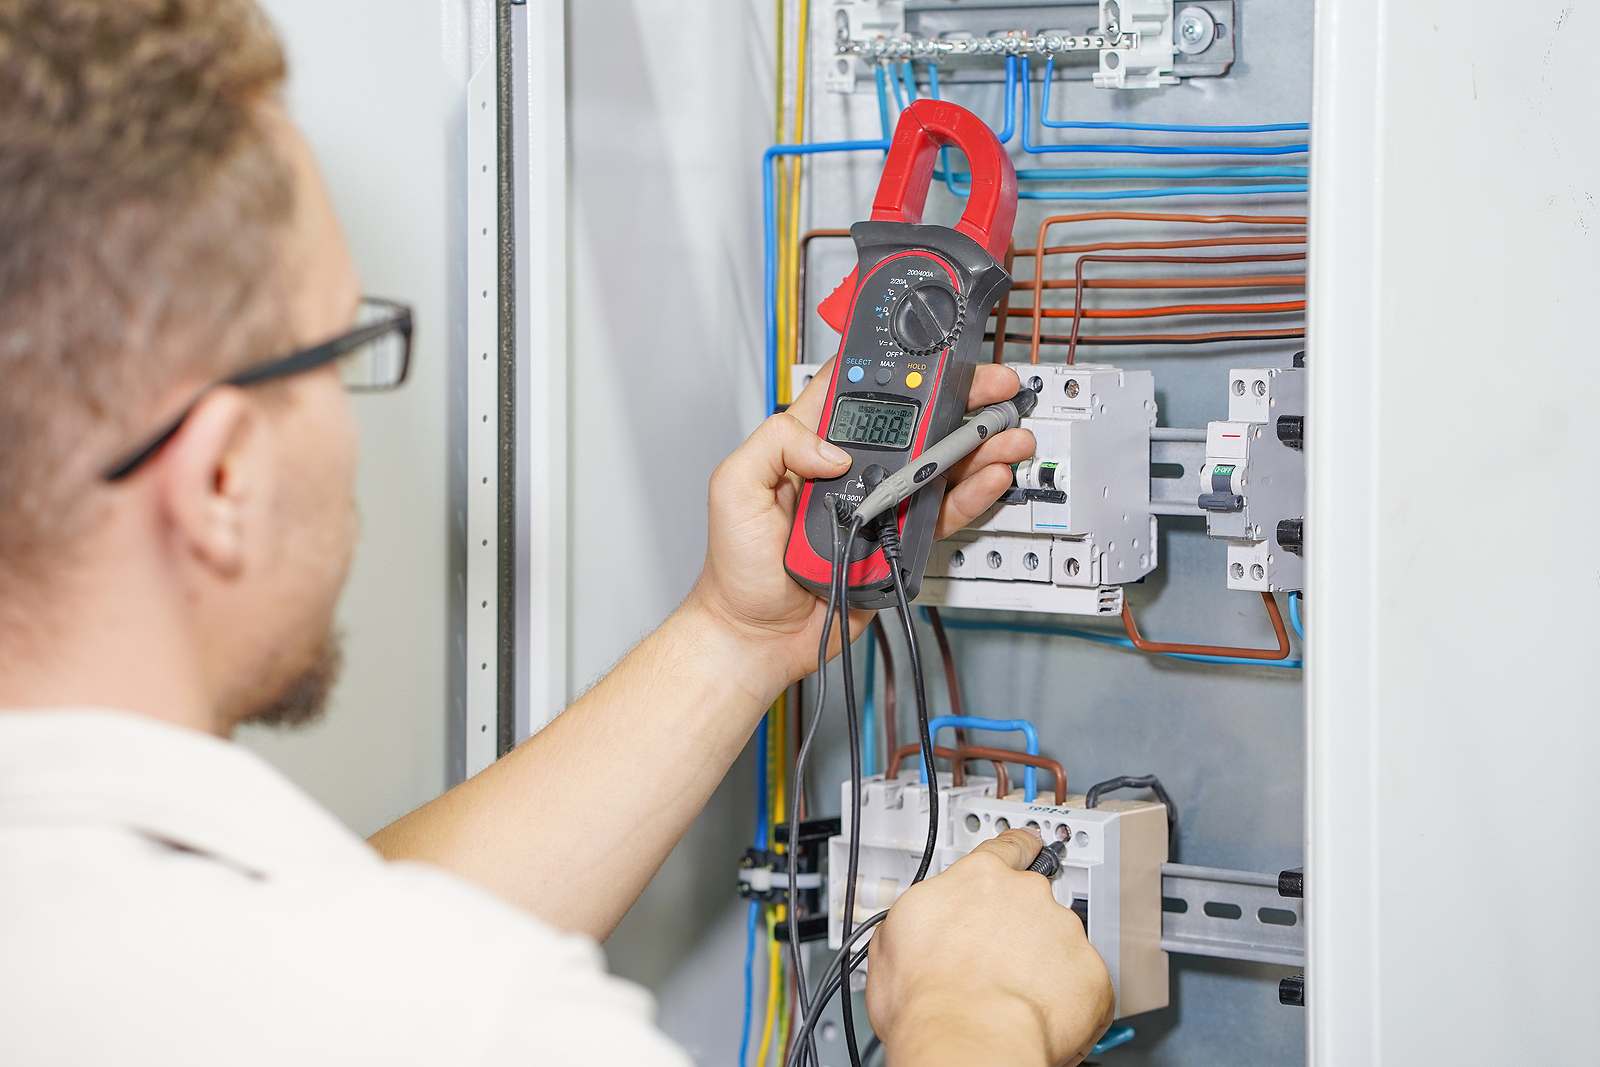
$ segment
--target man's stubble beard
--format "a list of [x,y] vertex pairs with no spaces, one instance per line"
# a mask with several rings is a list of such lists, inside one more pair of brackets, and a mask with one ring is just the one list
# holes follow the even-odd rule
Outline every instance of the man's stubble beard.
[[280,727],[297,727],[316,721],[325,710],[330,693],[339,676],[343,663],[342,633],[331,631],[322,638],[309,664],[280,689],[277,695],[256,710],[247,713],[240,721],[244,723]]

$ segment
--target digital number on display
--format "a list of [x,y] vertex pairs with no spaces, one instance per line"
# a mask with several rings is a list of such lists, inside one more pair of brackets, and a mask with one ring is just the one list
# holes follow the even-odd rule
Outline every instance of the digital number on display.
[[916,422],[917,406],[859,399],[846,397],[838,401],[828,437],[833,443],[877,446],[889,449],[902,449],[908,447]]

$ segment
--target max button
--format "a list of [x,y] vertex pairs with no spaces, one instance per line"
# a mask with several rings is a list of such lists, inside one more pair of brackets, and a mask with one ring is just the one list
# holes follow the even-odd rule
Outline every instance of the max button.
[[858,366],[851,366],[847,372],[847,378],[852,383],[858,383],[864,378],[864,371],[862,367]]
[[882,385],[887,385],[892,380],[893,372],[890,368],[880,368],[875,377],[877,384]]
[[915,389],[919,387],[923,379],[922,373],[915,371],[911,371],[907,376],[905,380],[905,385],[911,389]]

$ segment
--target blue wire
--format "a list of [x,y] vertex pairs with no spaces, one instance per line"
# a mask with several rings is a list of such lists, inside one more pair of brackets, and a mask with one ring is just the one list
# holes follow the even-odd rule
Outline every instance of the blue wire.
[[885,139],[877,141],[855,141],[772,145],[763,154],[764,268],[764,296],[766,339],[766,393],[768,414],[775,413],[777,409],[777,331],[776,316],[777,236],[775,197],[774,159],[779,156],[856,151],[887,151],[891,141]]
[[[985,621],[957,618],[944,614],[942,621],[947,629],[1002,632],[1034,635],[1072,638],[1129,649],[1135,648],[1131,640],[1099,632],[1065,627],[1050,627],[1032,624]],[[1294,669],[1299,669],[1303,665],[1301,660],[1261,660],[1239,657],[1208,656],[1172,653],[1157,653],[1171,658],[1193,662],[1226,665],[1247,665]]]
[[1292,590],[1288,595],[1288,602],[1290,621],[1297,636],[1303,641],[1304,635],[1299,610],[1300,593]]
[[[1065,145],[1032,145],[1028,139],[1028,131],[1031,124],[1031,84],[1029,60],[1025,57],[1021,61],[1022,66],[1021,87],[1021,122],[1022,146],[1025,152],[1032,154],[1072,153],[1151,154],[1184,155],[1280,155],[1305,154],[1309,149],[1309,144],[1295,144],[1276,146],[1246,146],[1214,147],[1210,146],[1069,144]],[[1128,124],[1111,124],[1107,128],[1138,128]]]
[[892,85],[897,104],[900,110],[904,110],[908,105],[900,79],[897,72],[890,72],[888,76]]
[[1290,194],[1303,194],[1309,190],[1306,184],[1274,184],[1250,186],[1185,186],[1132,190],[1096,191],[1078,191],[1074,192],[1028,189],[1018,191],[1018,198],[1024,200],[1075,201],[1134,199],[1193,195],[1230,196],[1279,193]]
[[[756,734],[755,746],[757,762],[755,787],[756,795],[756,827],[753,847],[761,851],[767,848],[767,772],[769,733],[769,715],[764,715],[760,721]],[[740,1049],[740,1065],[744,1067],[748,1051],[753,1001],[753,974],[759,902],[751,900],[747,920],[743,1018]]]
[[903,60],[897,67],[897,72],[904,87],[908,103],[913,102],[918,98],[915,86],[915,77],[910,60]]
[[875,661],[876,639],[868,630],[865,635],[867,639],[865,679],[864,683],[865,695],[862,707],[863,749],[863,764],[870,775],[877,764],[875,748],[876,728],[875,701]]
[[885,69],[882,65],[876,65],[875,72],[882,137],[887,142],[892,138],[893,130],[889,112],[888,99],[888,88]]
[[[949,148],[943,148],[940,152],[940,170],[935,172],[935,177],[940,177],[942,171],[942,178],[948,190],[954,195],[961,196],[954,183],[951,172],[952,168],[949,162]],[[940,91],[937,64],[928,63],[931,97],[936,100],[940,100]],[[967,181],[971,180],[969,175]]]
[[1006,60],[1006,73],[1005,90],[1006,100],[1004,126],[997,138],[1003,144],[1008,143],[1014,134],[1016,123],[1015,101],[1018,84],[1018,74],[1017,57],[1008,56]]
[[[1088,168],[1084,169],[1060,168],[1048,168],[1015,171],[1019,181],[1035,181],[1095,180],[1105,178],[1248,178],[1281,177],[1306,179],[1309,168],[1289,166],[1172,166],[1165,167]],[[958,171],[948,177],[960,182],[970,182],[970,172]],[[945,174],[935,170],[934,178],[945,179]]]
[[748,907],[743,995],[743,1010],[741,1030],[739,1063],[741,1067],[746,1067],[751,1030],[753,1001],[753,975],[756,935],[758,923],[759,902],[752,900]]
[[1131,1041],[1136,1036],[1134,1028],[1127,1026],[1112,1026],[1091,1051],[1091,1055],[1100,1054]]
[[1108,129],[1157,132],[1235,134],[1249,134],[1296,131],[1309,131],[1310,123],[1289,123],[1258,125],[1172,125],[1110,122],[1052,121],[1048,119],[1054,60],[1053,55],[1046,60],[1040,117],[1041,126],[1049,128]]
[[[1039,743],[1037,731],[1031,723],[1023,719],[1004,720],[969,716],[946,715],[934,718],[929,723],[929,737],[935,739],[939,730],[947,727],[1022,732],[1026,740],[1026,752],[1031,755],[1039,755]],[[1024,798],[1026,803],[1032,803],[1036,797],[1036,769],[1031,766],[1024,766]],[[921,780],[926,784],[926,762],[921,772]],[[922,609],[926,620],[926,609]]]

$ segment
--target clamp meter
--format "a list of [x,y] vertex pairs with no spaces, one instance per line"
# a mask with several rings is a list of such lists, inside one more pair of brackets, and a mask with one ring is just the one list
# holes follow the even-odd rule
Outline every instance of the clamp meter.
[[[1012,161],[987,125],[974,114],[946,101],[918,100],[901,113],[869,219],[850,228],[858,251],[858,266],[817,310],[842,336],[818,432],[852,456],[851,469],[838,478],[805,483],[784,561],[791,576],[818,595],[827,597],[833,570],[833,525],[841,521],[829,497],[855,508],[868,495],[862,473],[873,464],[896,472],[961,425],[989,314],[1010,279],[1002,264],[1016,212],[1017,188]],[[896,509],[907,597],[916,597],[935,531],[945,484],[941,474]],[[939,147],[956,146],[967,156],[973,176],[966,211],[954,228],[919,224]],[[895,602],[890,566],[873,540],[858,539],[846,569],[849,603],[862,608],[885,607]]]

